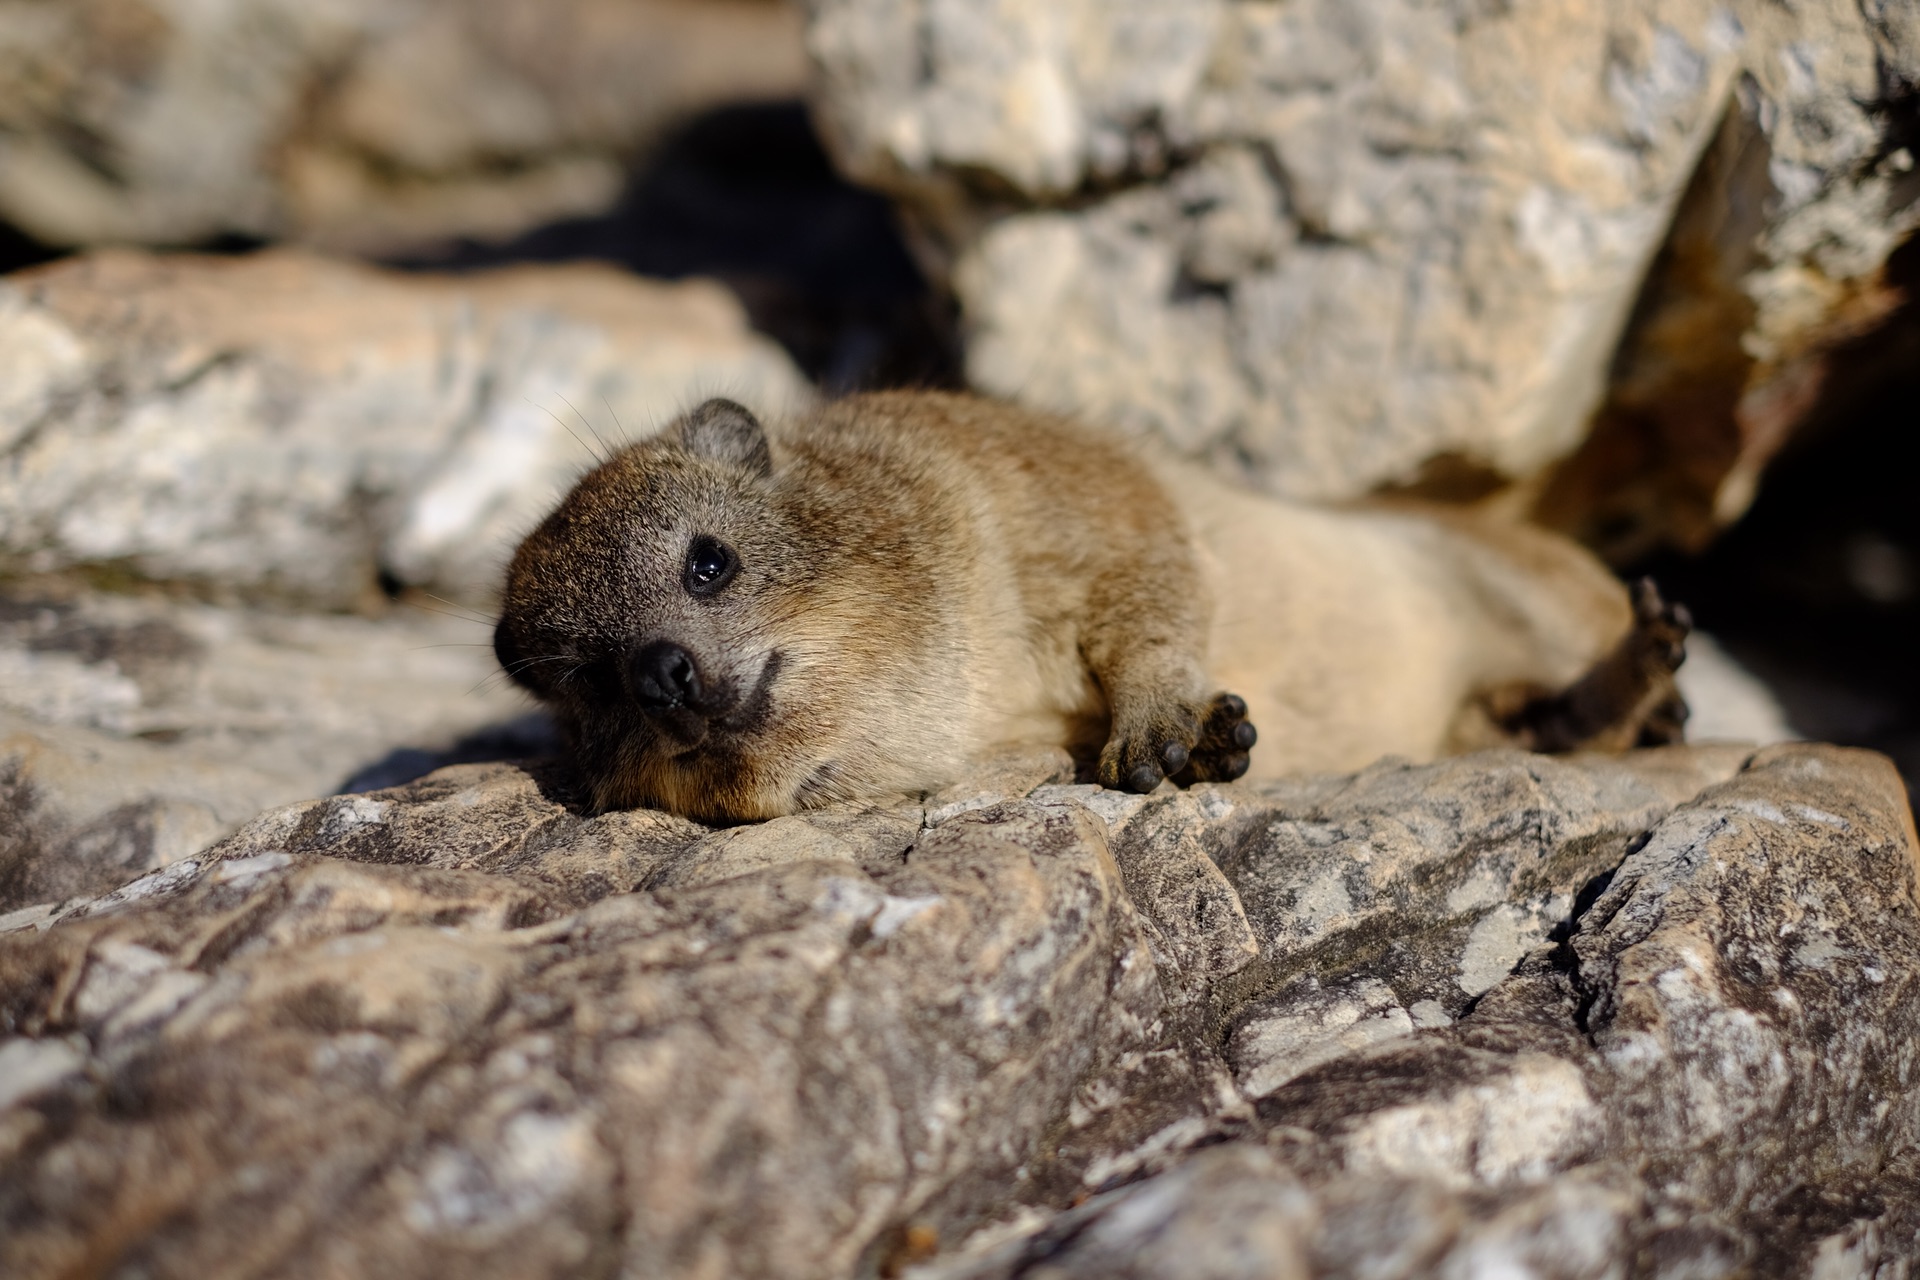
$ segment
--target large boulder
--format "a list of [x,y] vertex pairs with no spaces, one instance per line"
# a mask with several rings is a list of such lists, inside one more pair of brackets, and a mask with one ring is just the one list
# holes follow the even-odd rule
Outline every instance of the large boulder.
[[687,113],[728,101],[796,97],[806,74],[794,13],[772,0],[238,0],[206,5],[160,0],[0,4],[0,217],[51,244],[194,244],[225,234],[296,239],[356,251],[390,251],[455,236],[502,238],[559,217],[598,212],[614,202],[634,154]]
[[[1130,0],[1117,6],[1025,0],[809,0],[808,44],[821,71],[817,111],[849,172],[901,197],[945,248],[969,333],[967,371],[976,387],[1151,432],[1285,493],[1333,499],[1410,482],[1460,492],[1543,475],[1585,439],[1637,298],[1643,302],[1616,391],[1616,429],[1577,474],[1556,482],[1554,516],[1601,540],[1608,515],[1690,542],[1743,509],[1759,467],[1809,409],[1829,350],[1885,317],[1901,295],[1882,268],[1920,218],[1910,131],[1920,70],[1920,23],[1899,4],[1561,0],[1533,5],[1367,0]],[[1697,175],[1676,239],[1643,297],[1643,284]]]
[[1500,751],[1416,768],[1387,761],[1358,775],[1127,796],[1065,783],[1064,757],[1018,759],[926,800],[716,830],[648,811],[585,815],[556,766],[462,765],[394,790],[305,802],[261,815],[218,845],[101,896],[35,906],[0,921],[0,1269],[31,1277],[137,1268],[145,1275],[558,1274],[1034,1276],[1543,1275],[1871,1274],[1920,1248],[1912,1153],[1920,1147],[1920,1088],[1908,1068],[1920,1021],[1916,843],[1900,780],[1877,756],[1798,747],[1668,749],[1613,759],[1553,760]]
[[371,270],[288,250],[221,259],[109,250],[0,280],[0,567],[48,572],[79,565],[112,567],[116,573],[343,608],[363,604],[383,580],[476,600],[490,596],[512,544],[605,448],[652,429],[705,396],[724,391],[768,412],[806,401],[810,389],[782,350],[750,330],[734,297],[710,282],[653,283],[598,265],[517,268],[469,275],[411,275]]

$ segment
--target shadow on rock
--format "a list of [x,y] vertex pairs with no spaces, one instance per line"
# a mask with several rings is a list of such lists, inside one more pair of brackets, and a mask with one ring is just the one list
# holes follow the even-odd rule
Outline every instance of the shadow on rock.
[[[442,750],[400,746],[354,772],[336,789],[335,794],[355,794],[402,786],[448,766],[552,757],[559,754],[563,745],[557,728],[545,713],[531,712],[503,722],[482,727],[466,735]],[[556,799],[565,802],[565,796],[555,795]]]

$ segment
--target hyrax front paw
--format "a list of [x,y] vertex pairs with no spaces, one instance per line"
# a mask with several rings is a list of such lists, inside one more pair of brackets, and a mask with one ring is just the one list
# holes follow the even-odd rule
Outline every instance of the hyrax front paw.
[[1257,743],[1258,735],[1255,727],[1247,718],[1247,707],[1243,699],[1231,693],[1221,693],[1216,697],[1208,710],[1199,738],[1184,769],[1173,776],[1178,785],[1187,786],[1197,782],[1237,780],[1247,772],[1250,764],[1250,749]]
[[1102,786],[1142,793],[1152,791],[1166,776],[1183,786],[1198,781],[1226,781],[1243,776],[1249,765],[1248,752],[1258,737],[1253,725],[1246,720],[1246,704],[1235,695],[1222,693],[1209,705],[1199,706],[1170,700],[1129,718],[1116,711],[1113,734],[1101,755],[1098,774]]
[[1202,725],[1198,709],[1182,701],[1168,699],[1145,706],[1115,706],[1111,735],[1100,756],[1097,778],[1104,787],[1143,793],[1153,790],[1164,777],[1175,774],[1187,766]]

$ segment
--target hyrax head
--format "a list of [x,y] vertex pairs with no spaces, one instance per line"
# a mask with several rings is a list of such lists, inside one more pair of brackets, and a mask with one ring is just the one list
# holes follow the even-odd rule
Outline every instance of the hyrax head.
[[808,574],[772,493],[772,461],[765,433],[750,413],[731,401],[713,399],[650,440],[627,448],[583,478],[546,520],[525,539],[510,563],[494,644],[499,661],[511,678],[551,707],[570,739],[596,809],[649,803],[698,817],[732,819],[768,816],[791,808],[791,782],[770,764],[772,723],[784,665],[780,621],[802,603],[795,594]]

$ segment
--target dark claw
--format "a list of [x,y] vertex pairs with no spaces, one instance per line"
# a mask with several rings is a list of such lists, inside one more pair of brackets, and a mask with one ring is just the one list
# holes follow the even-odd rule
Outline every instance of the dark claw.
[[1645,620],[1651,620],[1658,617],[1664,607],[1664,601],[1653,578],[1649,576],[1642,576],[1632,584],[1631,596],[1636,615]]
[[1224,713],[1228,719],[1244,719],[1247,713],[1247,705],[1240,696],[1226,692],[1216,699],[1215,708],[1216,714]]
[[1126,780],[1128,789],[1134,792],[1144,794],[1150,792],[1158,785],[1162,775],[1154,766],[1148,763],[1142,763],[1134,768],[1129,774]]
[[1243,720],[1234,727],[1231,736],[1233,744],[1243,751],[1247,750],[1254,746],[1258,739],[1257,728],[1250,722]]
[[1223,775],[1225,781],[1233,781],[1245,775],[1250,767],[1250,757],[1247,753],[1241,752],[1228,756],[1224,764]]
[[1190,757],[1190,752],[1185,746],[1177,741],[1169,741],[1162,748],[1160,754],[1166,773],[1170,775],[1185,767]]

